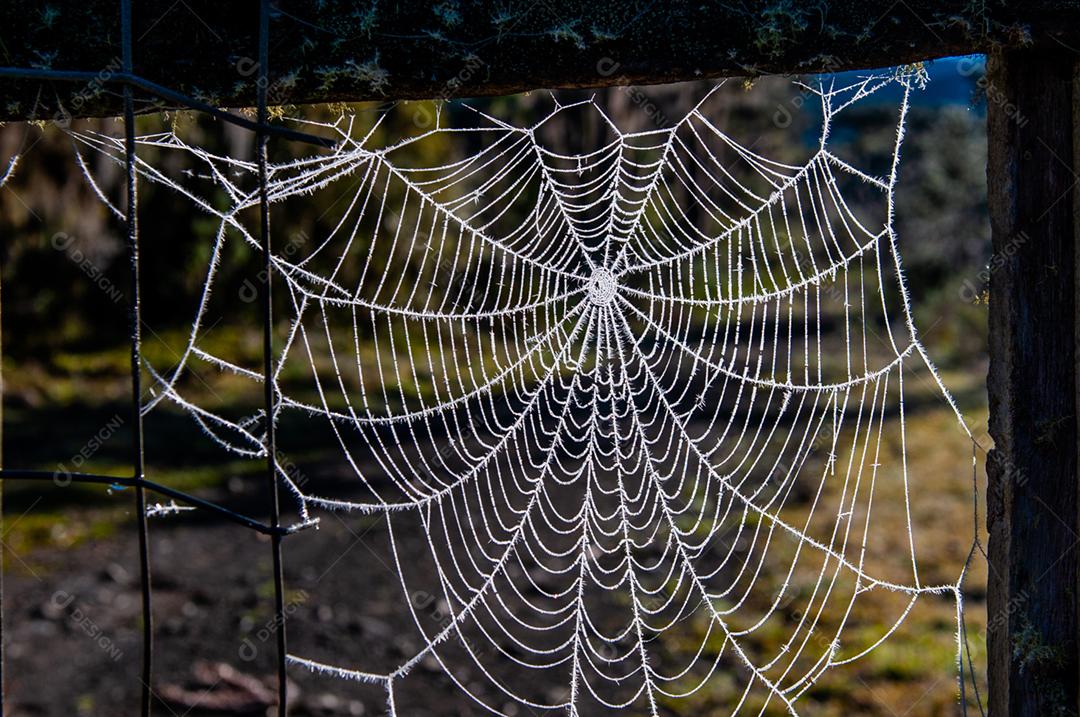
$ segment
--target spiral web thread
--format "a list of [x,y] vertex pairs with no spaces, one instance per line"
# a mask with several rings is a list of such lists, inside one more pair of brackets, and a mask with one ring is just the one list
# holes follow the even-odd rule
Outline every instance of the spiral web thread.
[[[911,520],[904,429],[904,377],[912,361],[926,366],[968,437],[970,433],[917,337],[893,229],[894,191],[909,95],[922,76],[899,72],[869,76],[845,87],[799,87],[822,104],[821,140],[805,164],[790,165],[755,154],[708,120],[707,97],[672,127],[623,134],[592,101],[556,107],[535,126],[520,129],[478,111],[476,128],[441,127],[387,146],[374,147],[375,129],[354,137],[354,118],[305,124],[340,138],[336,151],[270,166],[270,198],[275,204],[346,185],[332,230],[298,250],[279,250],[272,264],[288,293],[293,314],[274,377],[281,398],[273,420],[289,412],[327,421],[367,500],[311,495],[278,466],[304,521],[313,509],[385,514],[394,565],[422,646],[393,669],[383,672],[291,656],[297,666],[385,687],[391,714],[397,688],[420,662],[433,659],[462,690],[496,714],[508,703],[575,714],[628,710],[654,715],[723,674],[729,685],[731,714],[789,712],[827,669],[860,659],[894,633],[922,596],[937,595],[955,600],[959,690],[966,706],[962,572],[952,584],[922,582]],[[170,371],[147,366],[157,386],[146,413],[166,401],[189,413],[216,442],[241,456],[263,456],[263,415],[232,419],[182,396],[182,376],[197,362],[262,382],[263,376],[200,347],[200,331],[227,242],[259,243],[239,216],[259,202],[243,182],[256,172],[252,162],[210,153],[171,134],[154,134],[139,142],[193,155],[230,201],[226,209],[140,159],[140,174],[185,195],[219,224],[199,309],[185,352]],[[829,151],[830,128],[836,114],[894,83],[903,90],[888,176],[872,177]],[[875,485],[902,480],[907,523],[895,577],[868,573]],[[559,154],[542,142],[543,125],[561,112],[600,112],[612,140],[584,154]],[[846,639],[845,629],[861,597],[882,590],[898,596],[900,608],[873,638]],[[401,534],[418,530],[431,572],[424,587],[443,604],[448,618],[433,628],[415,603],[414,556],[402,556]],[[467,148],[442,165],[417,164],[412,145],[433,141]],[[75,133],[75,140],[115,156],[122,145],[103,134]],[[281,372],[306,366],[307,395],[289,394]],[[882,465],[886,427],[900,443],[899,466]],[[876,197],[873,211],[852,207],[845,196],[853,186]],[[674,632],[694,639],[681,654],[664,641]]]

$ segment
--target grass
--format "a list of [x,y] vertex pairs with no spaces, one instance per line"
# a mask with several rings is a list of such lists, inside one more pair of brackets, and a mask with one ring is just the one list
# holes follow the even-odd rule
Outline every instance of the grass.
[[[891,638],[854,664],[827,672],[800,698],[800,710],[812,716],[869,715],[925,717],[955,713],[958,698],[954,605],[950,597],[925,596]],[[9,465],[49,469],[77,454],[99,427],[125,411],[127,353],[122,347],[110,350],[55,355],[49,365],[21,364],[4,366],[16,399],[6,418]],[[922,584],[954,582],[972,540],[971,445],[927,375],[912,374],[906,378],[908,412],[906,416],[908,474],[912,489],[911,512]],[[35,556],[47,551],[68,550],[91,541],[128,539],[133,525],[130,493],[101,486],[76,485],[43,491],[25,484],[9,486],[5,509],[9,519],[7,545],[33,569]],[[261,461],[231,459],[208,443],[186,416],[166,409],[148,436],[148,477],[187,492],[221,491],[231,478],[256,481],[264,469]],[[901,450],[896,417],[886,426],[881,463],[886,467],[875,494],[874,521],[885,541],[866,563],[867,573],[895,571],[908,553],[903,484],[897,471]],[[874,643],[884,630],[883,616],[902,612],[904,597],[876,589],[860,597],[842,635],[846,644],[863,645]],[[694,696],[666,703],[672,715],[721,714],[741,692],[741,682],[723,668]],[[976,560],[968,577],[967,625],[972,659],[979,670],[985,663],[985,566]],[[981,370],[973,369],[945,375],[946,382],[955,389],[972,426],[985,426],[986,413]],[[128,473],[126,425],[109,436],[87,461],[85,470],[118,475]],[[196,389],[214,393],[215,403],[256,407],[258,394],[229,375]],[[791,634],[784,626],[773,626],[755,635],[753,647],[764,654],[777,649]],[[829,602],[820,617],[822,626],[838,624],[845,602]],[[794,523],[804,516],[805,506],[794,505],[783,516]],[[714,654],[723,644],[715,639],[706,648]],[[28,569],[9,559],[10,570]],[[319,458],[320,449],[314,447],[307,458]],[[770,705],[765,714],[784,713]],[[672,644],[674,651],[692,646]],[[968,700],[974,706],[970,682]]]

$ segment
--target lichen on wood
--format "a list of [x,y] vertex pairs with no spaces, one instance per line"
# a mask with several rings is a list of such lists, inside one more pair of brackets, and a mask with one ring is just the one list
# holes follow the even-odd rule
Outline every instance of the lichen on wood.
[[[909,0],[888,6],[856,0],[746,0],[740,3],[692,0],[544,0],[381,2],[374,0],[278,0],[272,7],[269,94],[272,104],[461,97],[502,94],[538,88],[647,84],[721,76],[813,72],[886,66],[1007,46],[1040,45],[1080,47],[1080,0]],[[118,5],[114,0],[31,2],[16,0],[0,4],[0,65],[96,73],[91,82],[0,80],[0,119],[51,119],[56,117],[118,114],[122,94],[114,83],[120,52]],[[134,6],[135,73],[178,91],[227,107],[253,106],[256,95],[258,2],[235,2],[143,0]],[[159,99],[140,96],[141,111],[161,108]]]

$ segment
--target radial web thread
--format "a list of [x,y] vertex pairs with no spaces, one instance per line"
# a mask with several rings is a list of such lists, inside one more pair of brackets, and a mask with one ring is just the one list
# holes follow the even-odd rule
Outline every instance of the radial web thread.
[[[955,600],[959,690],[966,689],[961,581],[924,584],[911,520],[904,415],[904,374],[921,365],[967,429],[917,336],[893,227],[895,190],[909,96],[920,77],[903,72],[865,77],[847,86],[799,86],[821,109],[820,137],[804,163],[781,163],[737,142],[709,119],[710,94],[670,128],[622,133],[594,101],[556,106],[535,126],[517,127],[476,110],[474,127],[442,126],[399,141],[378,144],[379,124],[357,133],[353,118],[303,125],[339,139],[337,150],[271,165],[269,197],[275,206],[323,191],[344,192],[329,230],[272,260],[292,313],[273,377],[281,397],[273,421],[289,413],[326,423],[364,498],[318,495],[280,471],[304,521],[319,510],[385,515],[402,601],[421,637],[419,649],[388,671],[351,663],[347,646],[334,664],[293,655],[294,665],[383,686],[393,714],[396,692],[419,663],[433,660],[469,695],[496,714],[508,703],[574,715],[630,710],[649,715],[719,679],[727,681],[731,714],[789,713],[825,671],[857,660],[883,643],[925,596]],[[258,204],[254,162],[208,152],[171,133],[142,136],[139,143],[192,156],[228,201],[224,207],[140,158],[142,177],[181,193],[218,225],[200,306],[183,356],[167,370],[148,365],[156,389],[144,412],[168,403],[184,411],[225,448],[241,456],[263,456],[264,414],[236,420],[184,396],[182,378],[196,362],[259,382],[266,377],[200,345],[202,323],[228,242],[259,243],[244,215]],[[860,170],[831,150],[830,129],[837,114],[887,87],[901,90],[893,151],[884,177]],[[866,566],[875,545],[873,498],[885,482],[901,482],[907,531],[887,538],[893,568],[884,575]],[[584,153],[562,154],[545,139],[544,125],[564,112],[596,112],[610,139]],[[859,603],[879,591],[894,595],[895,612],[871,637]],[[73,133],[76,142],[117,157],[123,145],[103,134]],[[438,600],[447,617],[434,627],[415,604],[418,589]],[[422,536],[423,561],[401,547],[404,533]],[[426,143],[444,150],[448,161],[432,165],[416,148]]]

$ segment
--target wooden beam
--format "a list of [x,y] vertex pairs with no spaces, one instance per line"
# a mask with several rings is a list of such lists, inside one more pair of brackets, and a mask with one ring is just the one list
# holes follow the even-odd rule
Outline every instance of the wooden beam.
[[1080,528],[1078,493],[1077,344],[1080,339],[1077,260],[1080,247],[1077,132],[1080,127],[1080,77],[1076,53],[1022,50],[997,53],[990,60],[988,123],[989,149],[988,182],[995,270],[990,279],[990,430],[995,446],[988,460],[988,519],[990,567],[988,610],[990,705],[992,715],[1018,717],[1078,714],[1078,547]]
[[[967,0],[900,0],[878,3],[861,0],[744,0],[736,4],[709,0],[504,0],[497,2],[463,0],[380,2],[373,0],[277,0],[271,30],[274,58],[267,91],[272,104],[499,95],[539,88],[648,84],[722,76],[813,72],[888,66],[944,56],[988,51],[997,47],[1080,47],[1080,0],[1004,0],[978,3]],[[120,69],[119,14],[116,0],[9,0],[0,4],[0,67],[90,72],[76,81],[17,80],[0,75],[0,119],[52,119],[56,117],[118,115],[122,107],[122,92],[113,84]],[[157,83],[218,106],[253,107],[258,79],[256,40],[258,5],[256,0],[142,0],[135,6],[135,73]],[[143,112],[171,105],[139,93]]]

